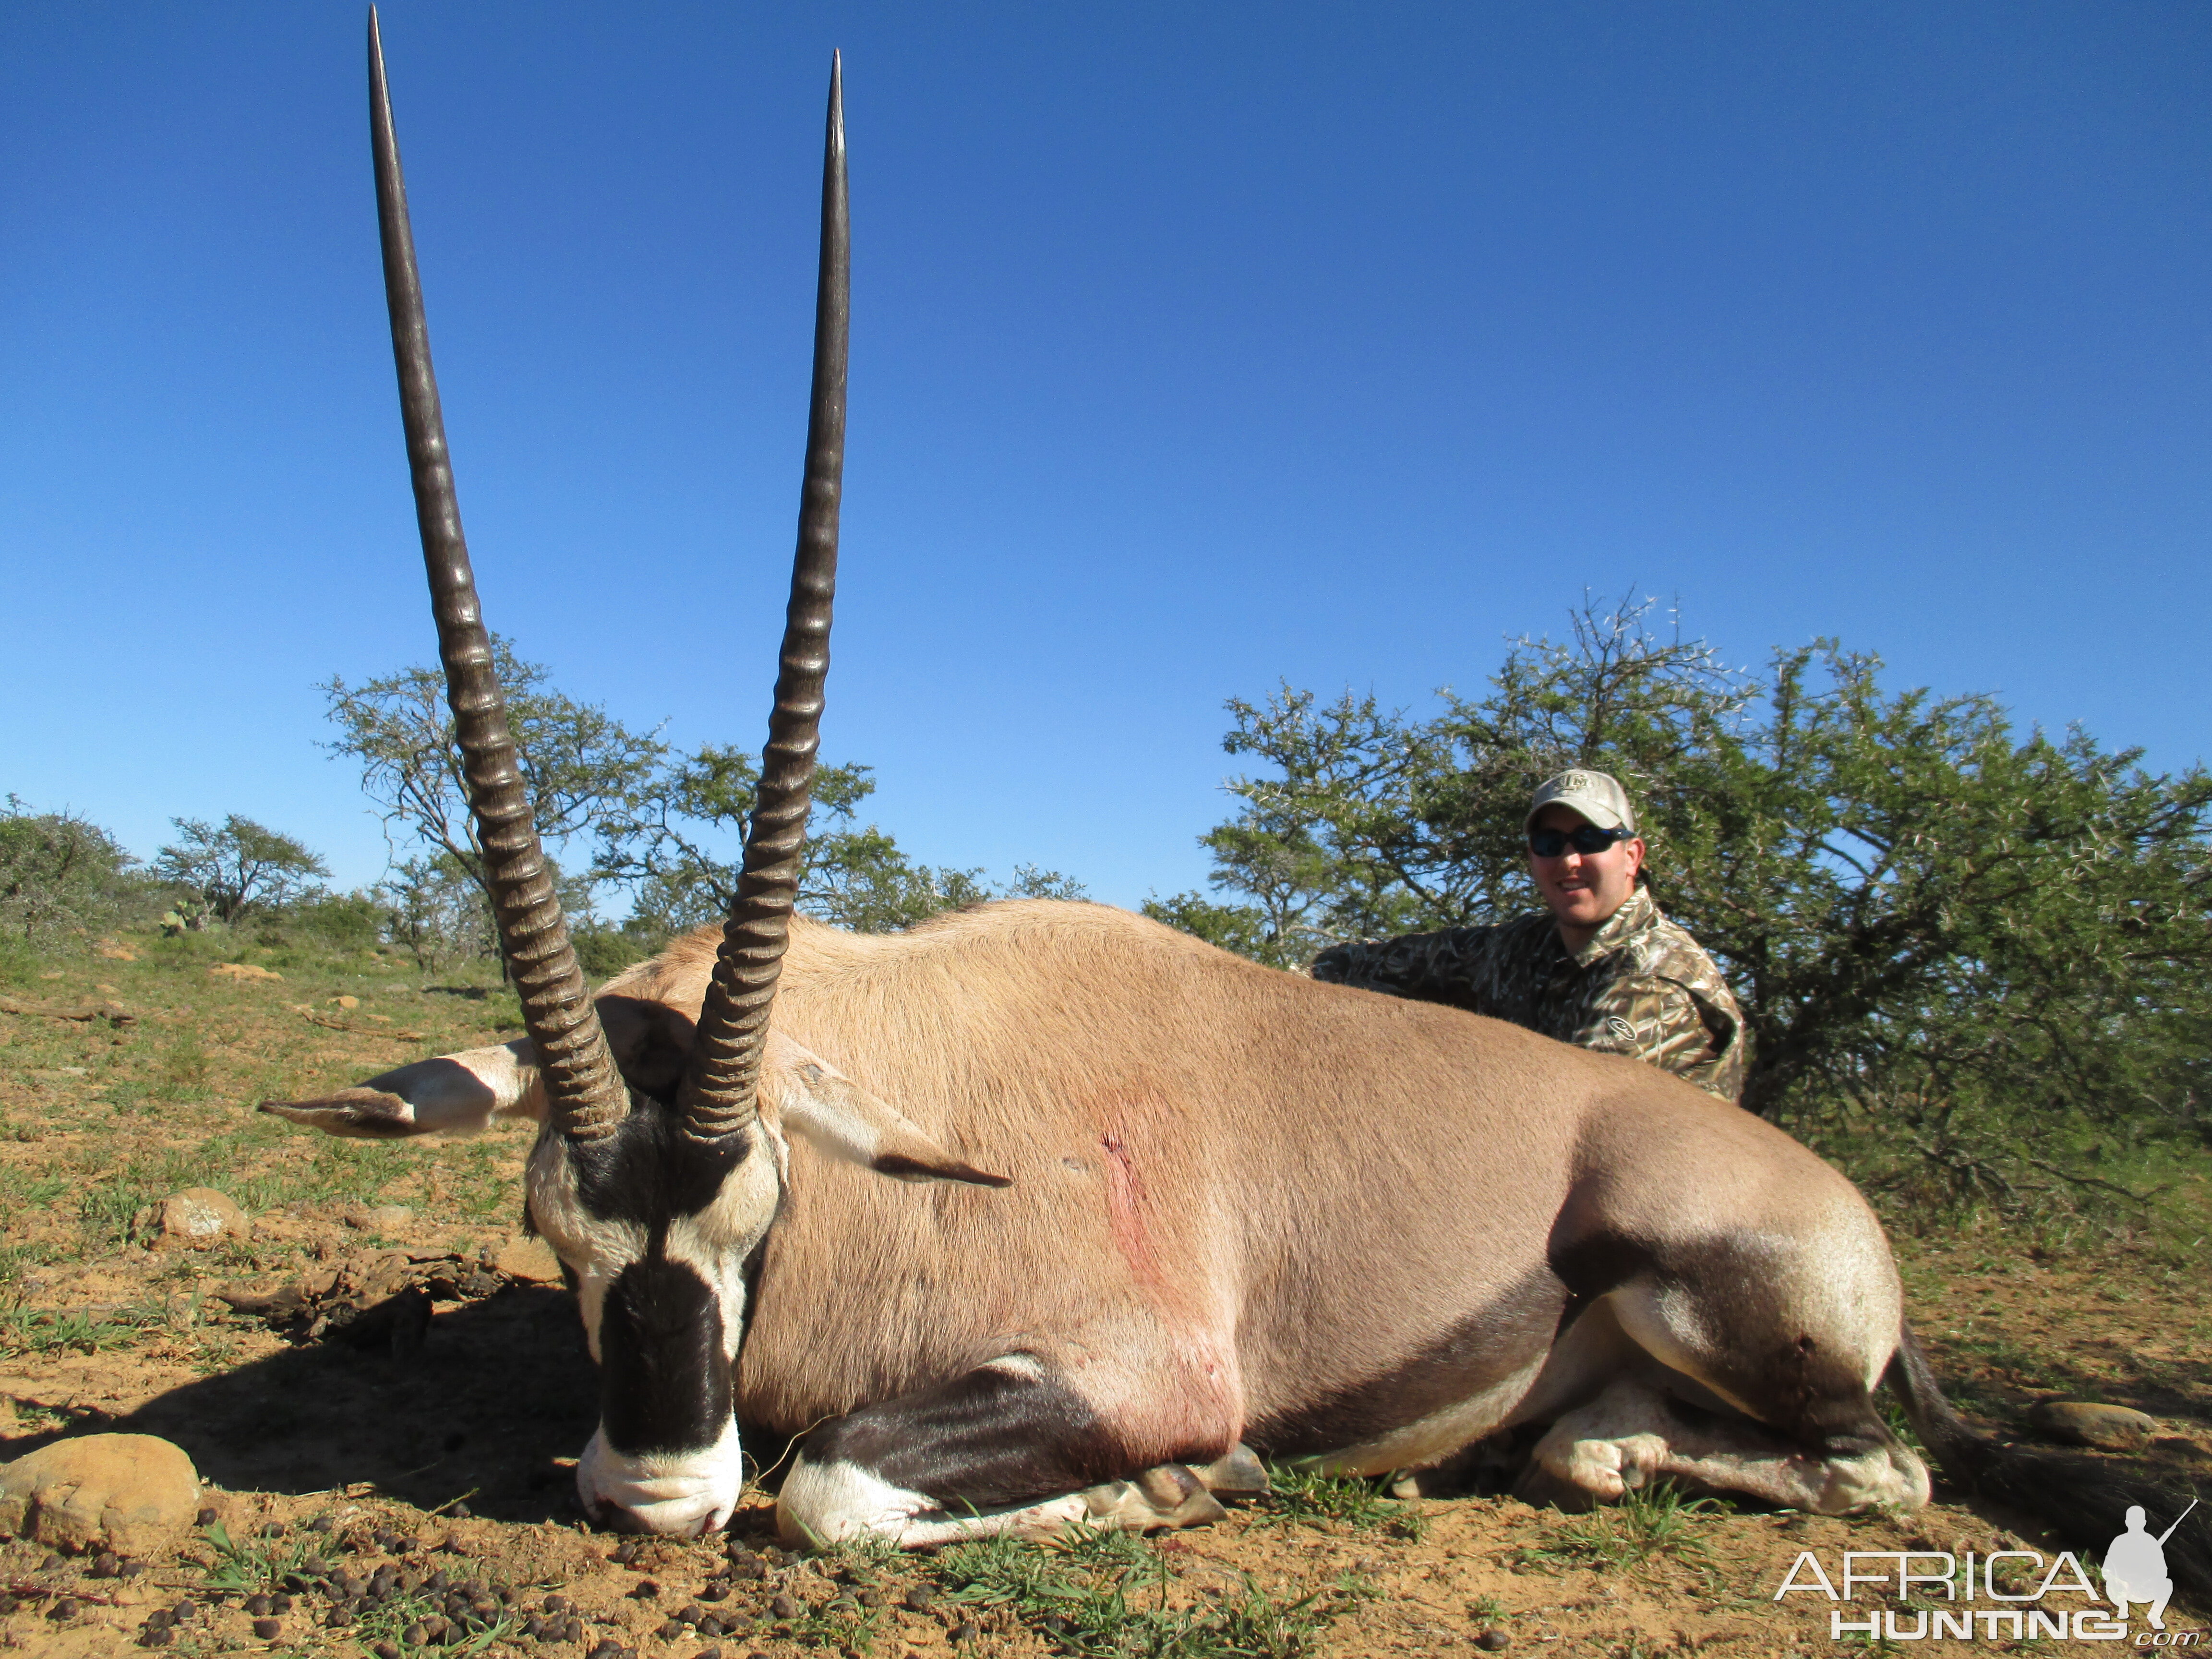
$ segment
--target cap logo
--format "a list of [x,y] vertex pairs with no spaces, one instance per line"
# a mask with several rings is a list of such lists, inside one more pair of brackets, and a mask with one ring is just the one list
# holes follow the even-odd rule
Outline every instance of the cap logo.
[[1588,775],[1575,770],[1564,775],[1560,781],[1562,793],[1578,793],[1589,788],[1591,781]]

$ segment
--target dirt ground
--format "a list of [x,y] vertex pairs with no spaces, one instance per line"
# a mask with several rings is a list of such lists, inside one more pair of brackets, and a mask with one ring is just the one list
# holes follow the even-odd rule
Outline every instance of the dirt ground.
[[[335,1142],[252,1114],[253,1102],[321,1091],[421,1056],[512,1035],[513,1003],[482,983],[430,981],[404,960],[129,937],[99,955],[21,968],[0,994],[0,1457],[15,1458],[64,1435],[111,1430],[162,1435],[189,1452],[208,1487],[201,1525],[159,1559],[103,1564],[15,1541],[0,1547],[0,1645],[60,1656],[130,1651],[613,1655],[1015,1654],[1816,1653],[1837,1647],[1825,1597],[1774,1593],[1807,1550],[1832,1573],[1844,1552],[2062,1547],[2032,1521],[1947,1492],[1911,1517],[1830,1520],[1663,1499],[1581,1517],[1494,1498],[1393,1499],[1352,1483],[1312,1482],[1174,1538],[890,1559],[852,1550],[806,1559],[775,1552],[767,1498],[743,1510],[728,1539],[636,1547],[582,1525],[573,1499],[573,1462],[596,1422],[594,1380],[573,1307],[543,1249],[521,1237],[517,1176],[528,1135],[512,1127],[470,1142],[389,1146]],[[2161,1421],[2149,1460],[2212,1491],[2212,1285],[2204,1240],[2179,1236],[2170,1218],[2203,1214],[2201,1170],[2161,1228],[2095,1218],[2026,1238],[1996,1224],[1898,1242],[1914,1317],[1955,1398],[1987,1425],[2027,1438],[2026,1407],[2052,1395],[2135,1407]],[[250,1218],[249,1234],[207,1249],[157,1248],[148,1237],[160,1200],[190,1187],[220,1190]],[[2050,1650],[2053,1643],[1995,1627],[1978,1648]],[[1862,1596],[1848,1616],[1922,1607]],[[2168,1628],[2200,1629],[2208,1620],[2178,1603]],[[228,957],[281,978],[216,971]]]

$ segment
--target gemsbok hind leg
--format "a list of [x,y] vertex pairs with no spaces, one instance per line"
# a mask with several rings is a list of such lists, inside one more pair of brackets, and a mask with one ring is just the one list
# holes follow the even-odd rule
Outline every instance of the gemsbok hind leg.
[[1842,1514],[1877,1507],[1912,1507],[1926,1497],[1926,1480],[1916,1460],[1900,1447],[1875,1445],[1855,1453],[1806,1454],[1773,1431],[1735,1413],[1702,1411],[1675,1399],[1639,1377],[1621,1377],[1595,1401],[1562,1415],[1538,1443],[1516,1492],[1528,1501],[1578,1510],[1668,1480],[1694,1491],[1720,1492],[1820,1514]]
[[1889,1432],[1871,1400],[1899,1340],[1902,1297],[1880,1231],[1862,1207],[1821,1212],[1813,1206],[1790,1226],[1631,1246],[1614,1239],[1564,1253],[1565,1279],[1586,1302],[1585,1319],[1612,1322],[1633,1348],[1595,1394],[1571,1401],[1537,1447],[1522,1493],[1559,1501],[1609,1501],[1659,1478],[1831,1515],[1875,1508],[1917,1509],[1929,1495],[1927,1468]]
[[872,1405],[817,1427],[807,1437],[778,1497],[778,1528],[788,1544],[813,1547],[873,1535],[902,1547],[928,1547],[987,1536],[1050,1537],[1079,1527],[1147,1531],[1215,1521],[1225,1512],[1215,1495],[1266,1490],[1264,1471],[1243,1447],[1193,1445],[1181,1462],[1164,1462],[1130,1473],[1140,1460],[1082,1397],[1027,1355],[995,1361],[937,1388]]

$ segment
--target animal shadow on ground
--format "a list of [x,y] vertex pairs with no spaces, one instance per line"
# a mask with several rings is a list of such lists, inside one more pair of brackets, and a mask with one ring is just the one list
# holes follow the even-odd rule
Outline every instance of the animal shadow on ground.
[[571,1519],[575,1512],[572,1471],[554,1461],[577,1455],[598,1424],[598,1387],[572,1297],[549,1286],[513,1285],[434,1316],[420,1351],[404,1359],[330,1343],[313,1343],[170,1390],[106,1426],[118,1431],[156,1434],[185,1448],[204,1476],[230,1490],[309,1494],[365,1482],[427,1511],[465,1498],[476,1514],[515,1522]]

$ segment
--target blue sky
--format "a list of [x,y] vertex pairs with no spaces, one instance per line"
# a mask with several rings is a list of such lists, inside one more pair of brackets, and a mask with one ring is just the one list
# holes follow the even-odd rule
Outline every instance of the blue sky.
[[[1289,682],[1419,706],[1437,685],[1479,686],[1511,634],[1558,629],[1585,588],[1679,596],[1686,623],[1743,662],[1823,633],[1886,654],[1897,683],[1999,693],[2025,721],[2075,721],[2171,769],[2204,756],[2212,465],[2211,11],[2194,4],[1322,6],[394,4],[384,28],[460,494],[489,619],[567,689],[681,741],[759,742],[792,535],[803,430],[820,105],[831,46],[845,51],[855,250],[851,445],[828,752],[878,768],[879,820],[931,862],[1058,867],[1121,904],[1203,880],[1196,835],[1225,814],[1223,700]],[[378,280],[356,4],[15,4],[0,13],[1,790],[88,813],[150,854],[175,816],[250,815],[322,848],[343,884],[374,878],[385,849],[349,771],[323,756],[323,679],[362,678],[432,654]]]

